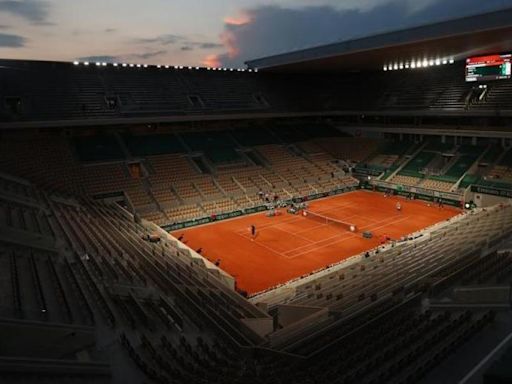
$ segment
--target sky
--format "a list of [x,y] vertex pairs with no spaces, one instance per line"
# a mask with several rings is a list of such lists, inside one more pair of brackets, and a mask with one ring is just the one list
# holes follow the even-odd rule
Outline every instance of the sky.
[[0,58],[70,61],[99,61],[170,65],[215,66],[241,67],[246,60],[284,52],[427,23],[500,9],[512,6],[512,0],[142,0],[0,0]]

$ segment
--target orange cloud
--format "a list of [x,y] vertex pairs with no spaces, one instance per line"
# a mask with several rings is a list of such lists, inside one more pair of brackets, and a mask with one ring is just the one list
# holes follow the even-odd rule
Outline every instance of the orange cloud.
[[235,57],[239,54],[239,50],[237,42],[236,36],[233,32],[228,30],[221,33],[220,38],[227,51],[227,55],[231,58]]
[[246,13],[242,13],[244,14],[240,14],[237,16],[231,17],[229,16],[224,19],[224,23],[228,25],[240,26],[243,25],[248,24],[251,20],[250,16]]
[[221,67],[223,64],[222,59],[227,57],[232,59],[238,56],[240,52],[236,35],[236,29],[251,23],[252,19],[249,13],[244,12],[232,17],[226,17],[224,20],[225,26],[224,30],[219,37],[225,49],[225,53],[214,55],[208,55],[202,62],[203,65],[211,67]]
[[212,67],[214,68],[221,67],[221,63],[218,55],[212,54],[210,55],[208,55],[204,60],[203,58],[202,64],[207,67]]

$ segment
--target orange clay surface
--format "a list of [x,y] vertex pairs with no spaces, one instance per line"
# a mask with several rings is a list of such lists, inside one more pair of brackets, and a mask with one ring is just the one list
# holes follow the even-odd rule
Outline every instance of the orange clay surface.
[[[265,212],[173,232],[176,237],[182,234],[187,245],[193,249],[203,248],[202,255],[213,262],[220,258],[220,267],[237,279],[237,287],[251,294],[258,292],[371,249],[379,245],[382,237],[386,235],[395,240],[461,213],[459,209],[447,206],[440,208],[434,205],[430,206],[424,201],[409,201],[401,197],[385,197],[380,193],[365,191],[357,191],[349,193],[310,202],[308,210],[356,225],[357,232],[353,233],[337,225],[328,225],[297,215],[287,214],[283,208],[279,216],[267,217]],[[257,238],[252,242],[249,228],[253,223],[257,229]],[[362,238],[362,231],[371,231],[374,235],[372,239]],[[395,208],[398,200],[402,208],[400,212]]]

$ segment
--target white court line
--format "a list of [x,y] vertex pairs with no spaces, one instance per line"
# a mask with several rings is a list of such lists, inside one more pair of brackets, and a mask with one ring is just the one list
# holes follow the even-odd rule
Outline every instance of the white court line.
[[[277,222],[257,226],[257,230],[260,232],[265,229],[270,228],[277,226],[281,224],[290,223],[301,221],[303,217],[299,215],[295,215],[288,219],[283,219],[282,221],[275,223]],[[353,203],[345,203],[337,206],[333,208],[333,207],[329,208],[329,210],[348,207],[354,205]],[[240,231],[236,231],[236,233],[241,234],[246,232],[241,230]],[[323,211],[318,211],[321,212],[325,212]]]
[[[397,222],[396,218],[393,216],[376,222],[361,228],[369,229],[373,227],[375,225],[380,225],[376,228],[372,230],[378,229],[384,226],[390,225],[391,223],[387,223],[387,221],[392,220],[393,223]],[[326,241],[336,238],[340,237],[340,232],[339,234],[338,232],[337,234],[310,244],[298,247],[283,253],[287,254],[292,252],[296,252],[296,251],[313,245],[320,244]],[[343,235],[346,233],[342,233],[341,235]]]
[[281,231],[289,234],[293,236],[308,242],[311,244],[315,243],[314,242],[314,241],[305,237],[298,235],[294,232],[292,232],[279,228],[277,226],[272,229],[276,230]]
[[[295,232],[297,233],[301,233],[313,231],[319,228],[321,228],[326,226],[329,224],[320,224],[320,225],[312,227],[299,231]],[[349,219],[353,217],[360,217],[359,215],[355,214],[350,216],[346,218]]]
[[[298,236],[297,233],[292,232],[278,228],[279,225],[301,221],[302,216],[295,216],[289,219],[286,219],[277,223],[273,223],[257,227],[259,233],[266,229],[276,229],[311,243],[283,252],[280,252],[260,242],[255,241],[254,243],[280,256],[288,259],[292,259],[344,241],[358,236],[351,232],[344,234],[338,234],[315,242],[302,236]],[[356,217],[356,216],[367,221],[373,221],[375,222],[360,228],[362,229],[375,231],[376,230],[394,223],[403,221],[409,218],[409,216],[403,216],[401,212],[378,221],[356,214],[346,218]],[[315,211],[315,213],[327,213],[340,208],[354,207],[356,204],[347,202],[339,205],[332,206],[324,210]],[[302,249],[320,244],[335,238],[338,240],[314,248],[310,250],[306,250],[294,255],[287,255]],[[322,225],[300,231],[299,233],[308,232],[329,224],[322,224]],[[247,236],[245,231],[236,231],[235,233],[246,239],[251,239]],[[376,209],[389,215],[388,211],[374,207]],[[402,217],[402,219],[396,220],[397,217]],[[377,224],[379,225],[374,228],[372,227]],[[386,222],[391,221],[390,224]],[[350,236],[345,237],[346,234]]]
[[[286,258],[286,256],[263,243],[259,242],[257,242],[257,237],[252,243],[261,247],[265,248],[273,253],[285,258]],[[245,239],[249,240],[251,239],[246,236],[241,234],[236,233]]]
[[[341,241],[344,241],[348,239],[346,238],[341,238],[337,241],[334,241],[328,244],[326,244],[304,252],[300,252],[296,255],[295,256],[289,258],[292,258],[304,255],[318,250],[324,248],[328,246],[331,246]],[[383,227],[390,225],[390,223],[386,223],[374,228],[371,228],[372,232]],[[409,217],[410,216],[406,216],[399,220],[394,221],[396,222],[400,222],[408,219]],[[355,237],[359,237],[351,232],[350,235],[354,236]],[[370,227],[367,228],[370,229]],[[315,244],[310,244],[313,245]]]

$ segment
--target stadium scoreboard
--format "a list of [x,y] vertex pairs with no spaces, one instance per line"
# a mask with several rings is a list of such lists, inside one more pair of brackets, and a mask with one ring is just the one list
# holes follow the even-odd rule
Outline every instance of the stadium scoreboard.
[[511,64],[512,54],[507,54],[505,55],[492,55],[468,58],[466,61],[466,82],[487,81],[506,79],[511,79]]

